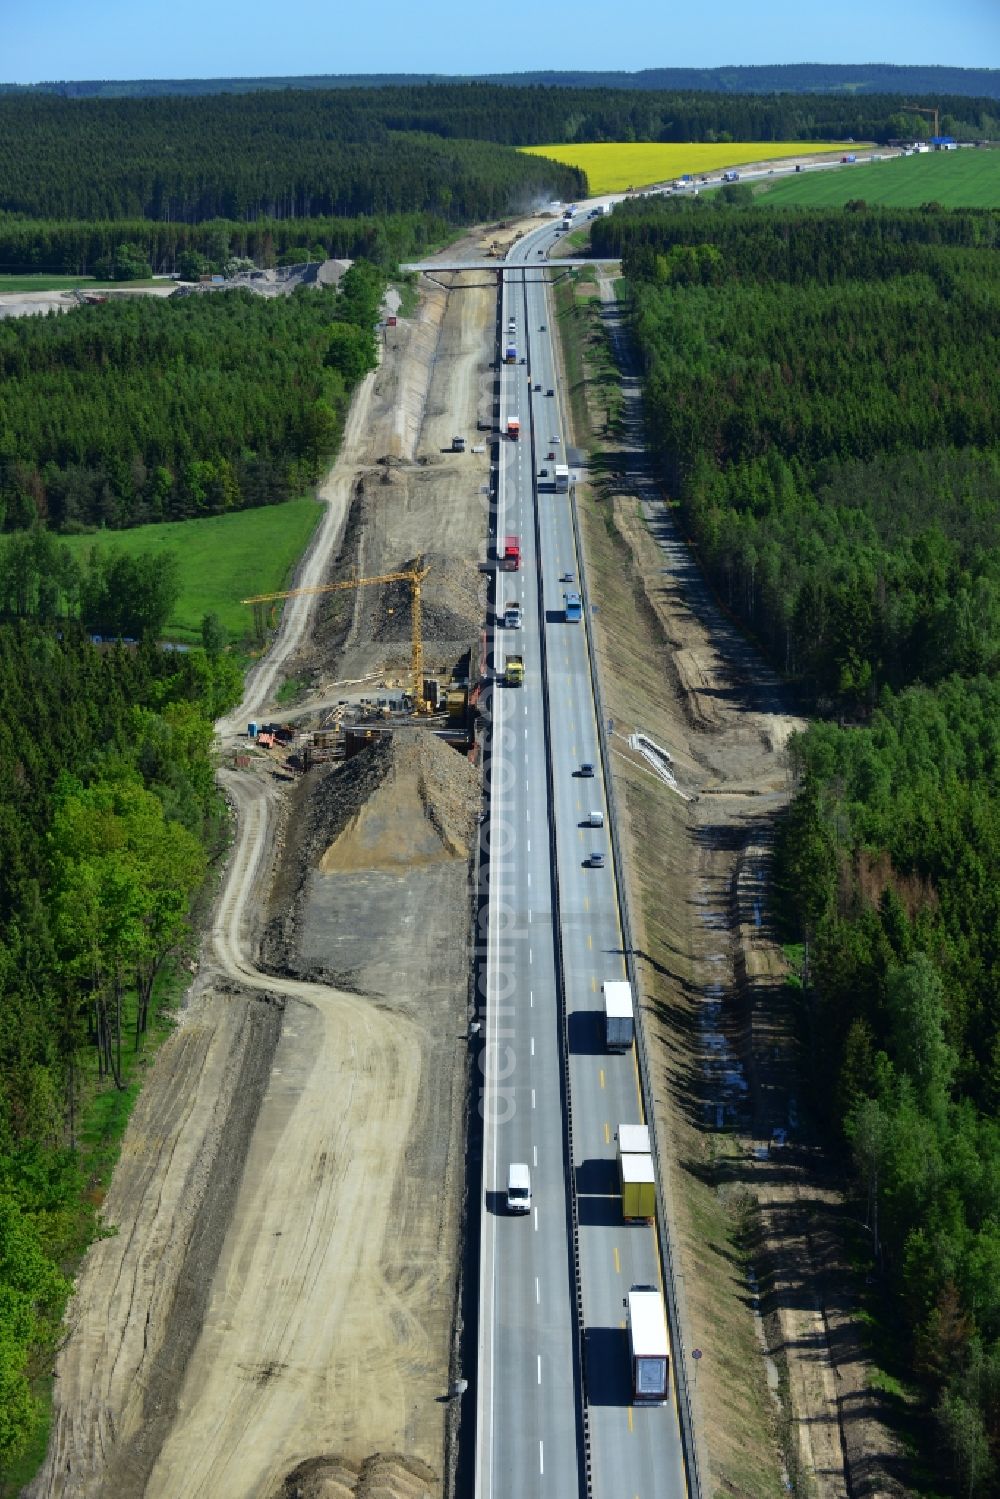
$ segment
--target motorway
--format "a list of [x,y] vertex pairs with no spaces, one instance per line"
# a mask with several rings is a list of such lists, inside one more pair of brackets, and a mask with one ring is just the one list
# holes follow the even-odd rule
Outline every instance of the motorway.
[[[522,605],[523,628],[494,630],[494,665],[498,675],[511,651],[525,657],[523,687],[494,686],[488,759],[489,925],[483,1070],[484,1155],[476,1406],[476,1491],[479,1496],[593,1496],[597,1499],[672,1499],[687,1492],[674,1396],[665,1406],[632,1407],[623,1300],[631,1284],[660,1285],[660,1260],[653,1225],[623,1223],[616,1181],[615,1140],[618,1124],[644,1121],[634,1055],[608,1055],[602,1043],[601,983],[626,977],[609,831],[582,826],[591,809],[607,814],[585,628],[564,619],[563,588],[580,585],[569,495],[538,484],[538,469],[567,461],[545,276],[536,252],[559,238],[550,224],[520,240],[504,265],[526,264],[524,276],[506,272],[498,351],[513,316],[520,363],[502,367],[500,431],[512,415],[521,419],[521,441],[499,440],[496,536],[518,533],[523,553],[520,572],[497,572],[496,613],[513,597]],[[514,1160],[530,1164],[534,1205],[527,1218],[505,1212],[506,1167]],[[578,775],[584,761],[595,764],[593,780]],[[603,867],[590,867],[591,851],[603,854]]]

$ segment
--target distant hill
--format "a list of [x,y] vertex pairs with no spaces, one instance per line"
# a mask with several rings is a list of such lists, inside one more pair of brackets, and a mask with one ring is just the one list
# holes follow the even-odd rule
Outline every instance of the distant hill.
[[423,73],[120,81],[56,81],[27,85],[0,84],[0,93],[55,93],[67,97],[127,98],[288,90],[401,87],[431,83],[487,82],[507,85],[664,91],[695,91],[737,94],[810,93],[953,95],[1000,98],[1000,69],[977,69],[940,66],[899,66],[877,63],[843,65],[806,63],[785,65],[735,66],[710,69],[664,68],[627,72],[547,71],[473,75],[450,75]]

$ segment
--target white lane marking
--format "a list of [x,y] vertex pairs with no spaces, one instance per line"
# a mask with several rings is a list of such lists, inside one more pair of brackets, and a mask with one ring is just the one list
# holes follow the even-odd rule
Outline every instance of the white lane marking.
[[531,849],[530,840],[529,838],[527,841],[527,852],[530,854]]
[[544,1448],[543,1441],[539,1440],[539,1452],[540,1474],[544,1476]]
[[535,1043],[533,1035],[530,1042],[530,1055],[533,1057],[535,1053]]
[[538,1231],[538,1210],[536,1206],[533,1210],[534,1222],[534,1227],[536,1234]]
[[533,1148],[533,1165],[537,1168],[538,1163],[537,1144]]
[[528,873],[527,878],[527,884],[530,889],[531,883],[531,877],[530,873]]
[[539,1281],[538,1277],[535,1278],[536,1300],[536,1304],[540,1304],[540,1288]]
[[530,1007],[533,1007],[533,991],[529,991],[529,999]]
[[528,952],[529,960],[529,965],[532,965],[533,961],[532,952],[529,948],[529,954]]
[[535,1109],[536,1105],[536,1092],[534,1088],[531,1091],[531,1097],[532,1109]]
[[541,1384],[541,1359],[540,1355],[536,1355],[537,1363],[537,1382],[540,1387]]

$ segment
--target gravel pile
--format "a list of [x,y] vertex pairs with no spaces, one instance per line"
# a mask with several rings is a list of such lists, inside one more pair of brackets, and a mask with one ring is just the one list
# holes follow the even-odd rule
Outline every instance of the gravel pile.
[[237,289],[246,289],[264,297],[287,296],[303,285],[336,285],[352,262],[348,260],[329,259],[323,262],[314,262],[307,265],[243,272],[220,281],[181,284],[171,295],[181,297]]
[[[485,615],[485,581],[476,563],[428,552],[423,561],[431,570],[422,587],[422,632],[426,642],[442,641],[471,643],[478,637]],[[411,633],[411,585],[399,581],[379,590],[370,610],[371,640],[381,644],[409,642]]]
[[264,964],[281,972],[296,972],[307,887],[315,874],[408,873],[467,860],[475,839],[481,792],[480,775],[467,759],[425,727],[387,733],[345,764],[332,766],[306,782],[286,847],[286,866],[290,876],[266,930],[263,949]]

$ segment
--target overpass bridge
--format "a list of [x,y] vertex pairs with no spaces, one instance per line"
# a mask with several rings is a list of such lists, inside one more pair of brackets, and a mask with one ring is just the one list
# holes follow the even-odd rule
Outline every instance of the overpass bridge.
[[512,273],[520,274],[532,270],[554,270],[571,269],[601,265],[620,271],[621,258],[585,257],[571,257],[552,259],[540,257],[537,261],[517,262],[495,258],[470,259],[462,261],[433,260],[405,263],[400,266],[403,271],[430,274],[450,272],[468,272],[487,271],[501,274]]

